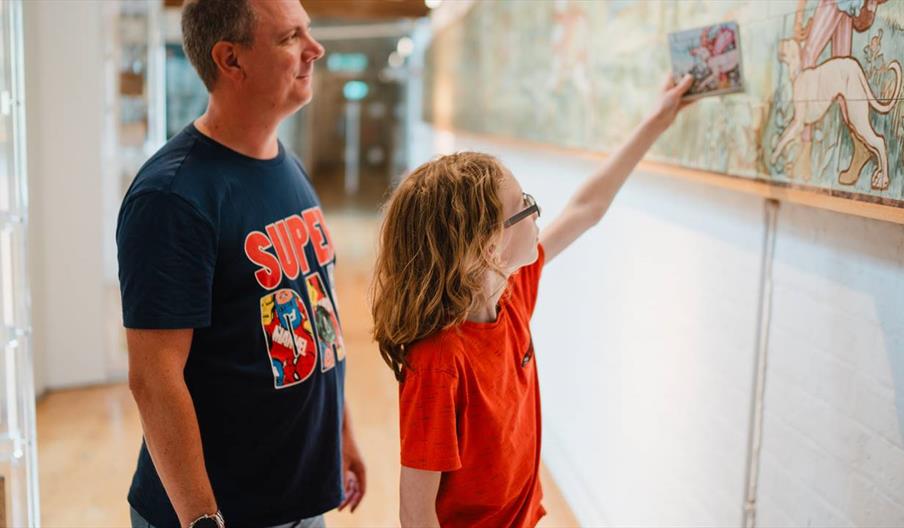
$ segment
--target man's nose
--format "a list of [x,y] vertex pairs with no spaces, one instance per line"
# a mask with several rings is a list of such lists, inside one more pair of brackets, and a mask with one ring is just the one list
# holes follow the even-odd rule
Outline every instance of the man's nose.
[[325,53],[325,48],[317,41],[312,37],[310,37],[308,44],[303,51],[302,57],[305,62],[312,62],[321,58]]

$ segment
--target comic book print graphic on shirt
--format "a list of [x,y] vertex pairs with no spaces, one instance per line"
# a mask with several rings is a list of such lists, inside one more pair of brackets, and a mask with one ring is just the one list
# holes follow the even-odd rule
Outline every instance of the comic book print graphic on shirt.
[[312,306],[314,325],[319,344],[322,371],[327,371],[334,367],[337,361],[342,361],[345,357],[345,353],[341,330],[336,312],[319,273],[315,273],[307,278],[308,295]]
[[311,319],[301,298],[297,292],[291,289],[281,289],[260,298],[262,325],[273,372],[275,388],[280,389],[303,382],[313,374],[317,362],[317,351],[312,329]]
[[337,313],[340,309],[339,302],[336,290],[335,269],[335,261],[326,266],[326,271],[332,295],[333,303]]

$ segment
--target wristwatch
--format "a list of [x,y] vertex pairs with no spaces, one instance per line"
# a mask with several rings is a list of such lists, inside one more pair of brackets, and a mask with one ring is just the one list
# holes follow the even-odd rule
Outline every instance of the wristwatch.
[[225,528],[225,522],[221,512],[217,511],[215,514],[206,514],[199,517],[189,523],[188,528]]

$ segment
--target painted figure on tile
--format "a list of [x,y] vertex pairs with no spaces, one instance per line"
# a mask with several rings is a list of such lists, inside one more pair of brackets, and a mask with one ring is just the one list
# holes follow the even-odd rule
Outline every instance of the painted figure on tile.
[[[838,88],[837,97],[841,106],[842,117],[850,132],[854,148],[851,165],[839,174],[839,182],[848,186],[856,183],[865,164],[875,156],[877,164],[871,179],[871,188],[879,190],[887,189],[889,182],[886,150],[884,137],[876,133],[869,121],[869,108],[881,113],[887,113],[895,101],[888,105],[878,104],[877,98],[887,99],[897,97],[900,87],[900,65],[894,61],[887,66],[869,65],[876,74],[887,71],[896,72],[898,76],[893,86],[874,97],[867,82],[857,87],[861,79],[865,81],[869,78],[859,63],[851,57],[853,32],[866,32],[873,24],[878,6],[888,0],[820,0],[807,23],[803,23],[807,0],[800,0],[795,17],[794,38],[798,47],[796,59],[788,54],[793,51],[787,42],[780,43],[779,60],[788,66],[794,88],[795,116],[787,128],[798,127],[794,134],[799,136],[802,145],[793,166],[793,174],[809,179],[811,174],[812,126],[826,113],[834,95],[829,93],[829,102],[820,110],[821,103],[812,102],[808,117],[801,115],[797,100],[818,84],[827,84],[826,90]],[[786,130],[772,155],[773,164],[792,138]],[[870,95],[870,104],[860,100],[852,109],[851,104],[857,94]],[[830,44],[830,57],[822,65],[817,65],[820,56]],[[818,67],[845,57],[849,62],[834,63],[817,71]],[[881,33],[875,43],[876,48],[880,47]],[[848,87],[842,86],[847,82],[854,83]],[[802,77],[798,75],[802,72],[808,72]]]
[[[877,33],[871,37],[868,45],[863,48],[864,55],[867,65],[866,72],[868,78],[877,76],[885,70],[885,60],[884,55],[881,50],[883,30],[879,29]],[[883,97],[887,95],[883,93]]]
[[[546,89],[558,94],[570,86],[578,93],[584,108],[591,108],[593,104],[593,96],[595,89],[591,73],[590,41],[592,32],[589,19],[584,6],[579,3],[566,0],[556,0],[553,4],[553,15],[551,37],[551,70],[549,74]],[[585,137],[589,138],[596,119],[592,114],[585,115],[581,129]]]
[[886,189],[889,184],[887,151],[884,137],[876,132],[870,121],[870,110],[881,113],[888,113],[897,101],[901,88],[901,65],[895,60],[887,65],[896,75],[893,97],[886,103],[880,103],[872,92],[860,63],[851,57],[837,57],[826,61],[815,67],[802,68],[799,43],[792,39],[785,39],[779,43],[779,58],[787,67],[792,86],[794,114],[792,120],[783,132],[772,154],[771,163],[775,164],[788,145],[808,126],[820,121],[835,101],[839,102],[843,120],[849,130],[855,146],[855,151],[850,166],[839,175],[840,182],[846,184],[855,183],[864,164],[872,157],[876,157],[876,166],[871,179],[872,189]]
[[738,82],[730,77],[739,75],[740,56],[735,39],[735,31],[725,26],[719,28],[715,36],[710,37],[710,28],[703,29],[700,36],[700,45],[689,52],[700,59],[712,73],[708,77],[698,83],[700,87],[715,88],[726,88]]
[[589,56],[587,45],[590,32],[589,23],[585,12],[579,5],[563,0],[557,0],[554,4],[552,39],[552,73],[549,80],[550,88],[554,91],[559,91],[564,83],[571,81],[581,94],[589,94],[592,89],[589,72]]

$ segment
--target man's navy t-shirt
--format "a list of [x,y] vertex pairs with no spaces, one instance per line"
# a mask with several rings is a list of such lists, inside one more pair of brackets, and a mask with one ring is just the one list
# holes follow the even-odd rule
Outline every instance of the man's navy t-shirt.
[[[195,329],[184,375],[197,415],[207,471],[218,503],[229,526],[270,526],[314,516],[336,507],[342,499],[341,442],[345,356],[333,285],[335,254],[318,200],[300,163],[280,145],[278,157],[263,161],[244,156],[208,138],[190,125],[168,143],[143,166],[121,204],[117,237],[124,325],[133,329]],[[143,442],[128,499],[138,513],[158,528],[178,526],[178,520]]]

